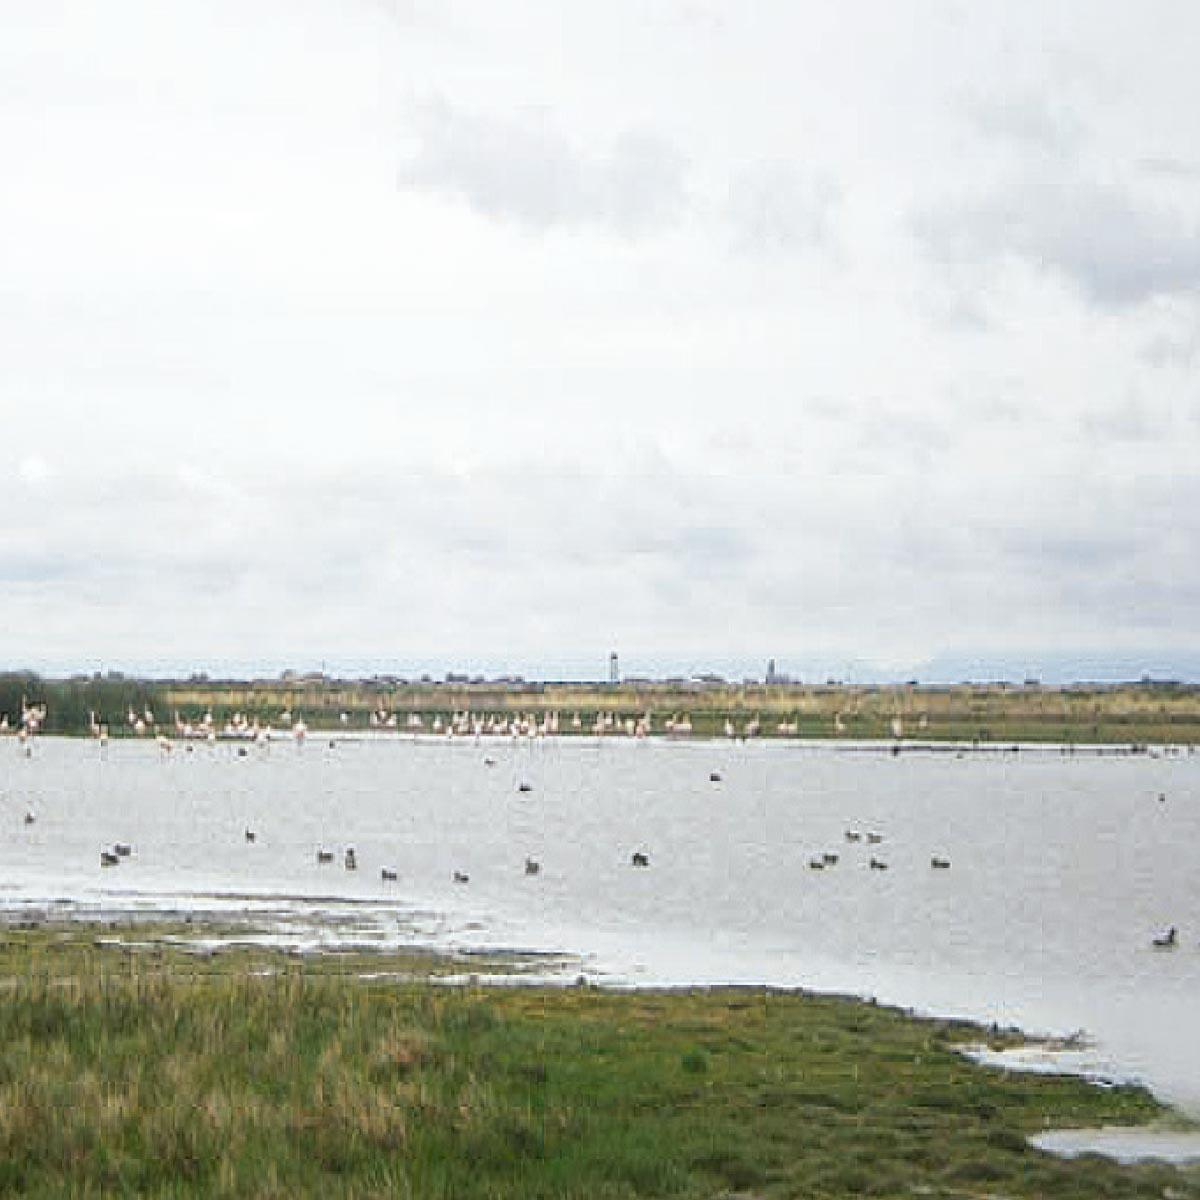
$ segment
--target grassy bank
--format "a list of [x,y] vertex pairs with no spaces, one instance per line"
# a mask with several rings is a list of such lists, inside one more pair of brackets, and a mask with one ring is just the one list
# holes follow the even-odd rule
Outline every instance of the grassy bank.
[[1048,1126],[1145,1121],[1161,1114],[1151,1097],[1134,1089],[1101,1090],[1074,1079],[1008,1075],[971,1066],[953,1048],[982,1034],[958,1023],[924,1021],[858,1001],[744,990],[617,994],[587,989],[463,988],[362,979],[334,961],[230,956],[198,962],[175,950],[141,953],[95,945],[93,935],[8,930],[0,963],[0,1193],[34,1195],[538,1197],[1010,1196],[1101,1197],[1199,1196],[1198,1176],[1161,1166],[1124,1167],[1097,1160],[1063,1162],[1027,1148],[1025,1134]]

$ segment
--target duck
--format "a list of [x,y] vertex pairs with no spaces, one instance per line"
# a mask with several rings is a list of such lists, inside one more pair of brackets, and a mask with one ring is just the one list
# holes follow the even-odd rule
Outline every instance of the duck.
[[931,868],[936,869],[949,869],[951,864],[949,860],[935,855],[931,857]]
[[320,864],[325,864],[332,863],[334,858],[333,852],[322,849],[318,849],[317,854],[317,862]]
[[712,771],[709,776],[710,782],[716,783],[721,782],[722,778],[721,773],[716,771]]
[[356,853],[353,847],[346,848],[344,856],[344,865],[346,870],[357,870],[357,864]]
[[36,821],[36,815],[32,810],[25,812],[24,823],[27,826],[34,824]]
[[384,867],[381,870],[381,880],[387,882],[393,882],[397,881],[398,876],[395,870]]
[[521,793],[528,793],[532,791],[532,786],[529,782],[522,781],[518,786],[517,790]]
[[130,857],[132,849],[130,844],[117,842],[113,845],[113,853],[119,857]]
[[839,859],[838,854],[830,852],[824,852],[822,858],[825,864],[830,866],[838,864]]
[[468,884],[470,878],[468,874],[459,870],[455,870],[453,874],[453,881],[457,884]]
[[256,841],[256,832],[248,828],[244,832],[244,839],[246,843],[251,844]]
[[1164,949],[1174,948],[1177,944],[1177,930],[1175,926],[1171,926],[1166,933],[1154,938],[1152,943],[1155,948]]
[[885,862],[875,857],[871,857],[869,864],[870,868],[874,870],[887,870],[889,865]]
[[102,867],[114,867],[119,865],[120,859],[115,853],[103,849],[100,853],[100,863]]
[[649,866],[649,859],[646,853],[639,851],[633,853],[631,857],[631,865],[635,867],[644,868]]
[[851,843],[855,843],[860,842],[862,838],[862,834],[856,830],[846,829],[844,835],[846,842]]
[[540,864],[537,860],[527,857],[525,861],[525,874],[530,876],[537,875],[541,869]]

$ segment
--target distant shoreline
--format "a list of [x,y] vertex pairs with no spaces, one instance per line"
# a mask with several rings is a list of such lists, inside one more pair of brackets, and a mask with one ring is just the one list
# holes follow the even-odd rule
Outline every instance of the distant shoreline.
[[622,682],[616,683],[446,682],[310,678],[240,681],[130,679],[114,675],[53,680],[26,673],[0,674],[0,731],[18,732],[32,711],[37,732],[84,736],[97,733],[176,737],[201,731],[250,737],[255,730],[325,732],[502,733],[598,736],[879,741],[901,745],[958,743],[975,748],[1028,744],[1124,746],[1134,752],[1149,746],[1200,744],[1200,686],[1169,683],[1045,687],[1037,684],[883,685],[855,684]]

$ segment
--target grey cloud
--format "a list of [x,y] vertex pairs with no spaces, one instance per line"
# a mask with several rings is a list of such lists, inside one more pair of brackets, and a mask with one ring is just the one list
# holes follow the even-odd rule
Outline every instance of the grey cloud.
[[[719,474],[663,464],[653,479],[552,459],[514,463],[466,476],[434,467],[345,473],[312,469],[276,477],[215,471],[199,480],[190,472],[106,478],[103,488],[65,472],[47,483],[47,500],[27,537],[11,532],[5,545],[19,629],[24,596],[37,597],[47,620],[59,620],[83,652],[99,638],[111,658],[186,639],[189,653],[202,660],[215,646],[284,647],[303,637],[334,655],[408,646],[535,649],[551,636],[579,646],[598,634],[667,649],[680,630],[747,646],[765,630],[785,644],[791,635],[864,644],[866,654],[925,624],[933,630],[948,607],[966,614],[962,637],[983,636],[1017,623],[1027,639],[1053,623],[1042,603],[1088,630],[1105,629],[1118,607],[1126,624],[1182,616],[1199,579],[1191,564],[1200,498],[1155,479],[1112,480],[1080,492],[1079,481],[987,472],[969,488],[916,465],[853,479],[797,476],[777,469]],[[1156,570],[1168,581],[1150,610],[1138,610],[1131,579],[1152,579]],[[69,625],[82,600],[93,617]],[[879,597],[894,597],[880,616]]]
[[1200,165],[1181,159],[1169,156],[1150,156],[1138,160],[1138,166],[1148,175],[1172,181],[1193,182],[1200,178]]
[[1093,576],[1098,569],[1120,564],[1137,551],[1138,540],[1125,532],[1107,533],[1103,531],[1050,529],[1044,532],[1028,528],[1006,531],[998,540],[999,548],[1013,559],[1017,569],[1037,572],[1040,577],[1062,579],[1066,575],[1085,572]]
[[833,223],[841,198],[840,188],[824,175],[805,175],[789,164],[782,162],[765,162],[751,166],[734,175],[730,181],[727,214],[733,230],[736,245],[743,250],[764,254],[829,246],[833,244]]
[[1107,441],[1124,442],[1150,442],[1160,437],[1170,418],[1149,402],[1133,395],[1120,400],[1097,405],[1089,408],[1083,417],[1083,427],[1086,432],[1096,438]]
[[603,152],[582,153],[555,130],[546,114],[528,115],[522,120],[501,120],[465,112],[440,99],[421,106],[416,114],[420,148],[400,172],[401,185],[456,195],[481,215],[513,221],[532,230],[592,226],[607,229],[626,237],[635,237],[673,223],[684,209],[686,163],[677,148],[655,134],[626,131]]
[[1080,178],[1026,175],[989,195],[954,207],[944,206],[921,213],[912,224],[918,239],[932,259],[951,266],[1014,258],[1040,269],[1048,269],[1068,279],[1093,303],[1112,308],[1135,304],[1157,296],[1193,292],[1200,284],[1200,234],[1172,213],[1136,203],[1128,191]]
[[1191,368],[1200,356],[1200,325],[1188,333],[1180,335],[1162,334],[1150,338],[1142,348],[1140,354],[1141,360],[1154,367],[1168,367]]
[[41,551],[18,549],[0,549],[0,582],[6,585],[19,586],[25,584],[57,584],[71,577],[75,565],[69,556]]
[[1052,105],[1045,97],[1034,95],[1001,97],[991,97],[978,100],[969,106],[969,114],[975,127],[987,137],[1010,142],[1021,148],[1029,148],[1064,156],[1072,154],[1082,141],[1084,131],[1081,123],[1075,114],[1061,105]]

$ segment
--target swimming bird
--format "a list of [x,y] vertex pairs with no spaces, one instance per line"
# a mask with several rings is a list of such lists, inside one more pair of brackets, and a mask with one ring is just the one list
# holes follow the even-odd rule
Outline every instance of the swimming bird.
[[102,867],[113,867],[119,865],[120,859],[115,853],[103,849],[100,853],[100,863]]
[[868,844],[878,844],[883,841],[883,837],[881,834],[874,832],[868,832],[867,837]]
[[631,860],[631,865],[635,867],[649,867],[649,859],[646,853],[640,851],[633,853]]
[[540,871],[540,863],[532,858],[527,857],[525,861],[525,874],[530,876],[537,875]]
[[852,843],[856,843],[862,840],[862,834],[856,830],[847,829],[844,835],[847,842]]
[[948,869],[951,865],[949,860],[938,856],[931,856],[931,867],[935,869]]
[[814,857],[809,860],[809,867],[814,870],[822,870],[826,865],[823,858],[819,857]]
[[397,880],[398,876],[396,871],[385,867],[381,869],[381,881],[394,882]]
[[357,870],[356,852],[352,846],[346,849],[344,856],[344,865],[346,870]]
[[465,884],[469,883],[469,875],[463,871],[456,870],[453,874],[453,879],[456,884]]
[[244,832],[244,839],[246,843],[254,843],[256,840],[256,833],[247,827]]
[[113,849],[113,853],[119,857],[130,857],[133,848],[128,844],[119,842],[114,844]]
[[319,864],[325,864],[332,863],[334,857],[333,852],[321,849],[318,849],[317,854],[317,860]]
[[878,858],[872,857],[869,864],[870,868],[874,870],[884,870],[888,869],[888,864]]
[[836,865],[840,859],[837,853],[825,852],[822,856],[825,865]]
[[26,812],[24,819],[24,824],[28,826],[34,824],[36,821],[36,815],[31,810]]
[[721,782],[722,778],[721,774],[715,771],[711,772],[709,778],[712,783]]
[[1166,933],[1153,939],[1153,946],[1160,949],[1173,948],[1177,945],[1177,930],[1175,926],[1171,926]]
[[530,783],[522,781],[518,786],[518,792],[523,793],[528,793],[532,791],[532,786]]

